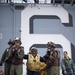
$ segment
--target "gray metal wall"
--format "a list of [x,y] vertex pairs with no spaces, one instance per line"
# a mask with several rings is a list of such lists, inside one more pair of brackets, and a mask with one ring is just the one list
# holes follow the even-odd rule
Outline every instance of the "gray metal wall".
[[[21,15],[22,7],[22,5],[20,10],[20,7],[16,9],[13,5],[9,4],[0,4],[0,33],[2,33],[2,39],[0,39],[0,58],[1,56],[4,51],[8,46],[8,44],[7,44],[9,40],[10,39],[14,39],[16,37],[20,37],[21,33],[20,29],[21,23]],[[64,7],[72,16],[72,18],[73,26],[69,27],[69,26],[65,28],[62,24],[62,26],[60,26],[60,23],[56,21],[58,20],[56,20],[55,24],[57,25],[54,25],[56,29],[58,25],[60,27],[57,29],[60,29],[58,33],[60,33],[62,30],[62,34],[63,32],[64,36],[67,36],[65,37],[69,39],[68,40],[72,43],[72,47],[73,51],[72,49],[73,59],[75,59],[74,56],[74,54],[75,50],[74,52],[75,47],[74,49],[75,43],[75,6],[64,6]],[[35,30],[34,28],[34,33],[39,33]],[[63,27],[64,27],[64,29],[63,31],[61,27]],[[65,32],[66,31],[68,32]]]
[[16,10],[9,4],[0,4],[0,33],[2,33],[2,38],[0,40],[0,58],[1,56],[4,51],[8,46],[8,44],[7,44],[9,40],[10,39],[14,39],[16,37],[20,37],[20,26],[21,22],[20,24],[21,20],[21,16],[19,15],[21,15],[21,11],[20,10]]

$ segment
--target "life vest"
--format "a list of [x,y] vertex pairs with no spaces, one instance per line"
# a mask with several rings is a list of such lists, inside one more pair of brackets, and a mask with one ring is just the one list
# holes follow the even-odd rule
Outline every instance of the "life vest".
[[31,55],[30,53],[28,56],[27,67],[27,69],[31,71],[39,71],[40,69],[40,57],[39,56],[33,57],[32,53]]
[[53,57],[53,54],[57,53],[57,55],[53,60],[52,66],[60,66],[60,52],[57,50],[55,50],[52,54]]
[[[20,46],[18,47],[14,46],[12,49],[12,54],[14,51],[15,53],[14,54],[11,59],[12,59],[11,62],[12,60],[12,64],[17,65],[23,64],[23,56],[21,53],[22,51],[23,53],[24,47]],[[22,57],[21,59],[18,57]],[[16,51],[17,52],[15,52],[15,51]],[[17,54],[19,55],[16,55]],[[21,55],[22,56],[20,56],[20,55]]]

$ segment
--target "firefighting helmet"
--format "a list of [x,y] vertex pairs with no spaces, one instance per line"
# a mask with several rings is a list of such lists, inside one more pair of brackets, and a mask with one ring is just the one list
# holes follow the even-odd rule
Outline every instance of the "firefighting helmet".
[[47,45],[47,47],[51,46],[49,47],[54,47],[55,49],[55,46],[56,48],[55,43],[51,42],[48,42]]
[[15,42],[21,43],[19,44],[21,45],[22,44],[21,39],[22,38],[17,38],[19,37],[15,38]]
[[14,40],[12,40],[10,39],[8,43],[10,46],[10,44],[14,45]]
[[37,48],[36,47],[32,47],[31,50],[32,55],[33,53],[37,54]]

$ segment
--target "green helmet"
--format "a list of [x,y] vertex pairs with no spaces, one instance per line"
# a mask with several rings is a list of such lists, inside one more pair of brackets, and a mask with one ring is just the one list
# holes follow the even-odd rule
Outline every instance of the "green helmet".
[[51,42],[48,42],[47,45],[48,48],[50,46],[55,48],[55,46],[56,48],[55,43]]
[[36,47],[32,47],[31,49],[31,53],[37,53],[37,48]]

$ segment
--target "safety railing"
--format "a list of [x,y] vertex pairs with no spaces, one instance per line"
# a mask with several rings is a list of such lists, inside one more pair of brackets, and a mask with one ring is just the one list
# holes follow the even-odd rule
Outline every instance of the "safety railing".
[[0,3],[44,3],[55,4],[53,5],[58,4],[59,4],[63,5],[68,4],[74,5],[75,4],[75,0],[0,0]]

